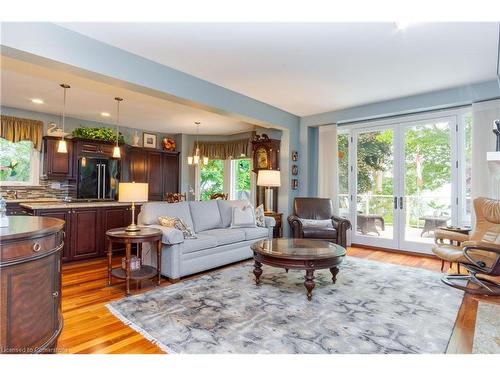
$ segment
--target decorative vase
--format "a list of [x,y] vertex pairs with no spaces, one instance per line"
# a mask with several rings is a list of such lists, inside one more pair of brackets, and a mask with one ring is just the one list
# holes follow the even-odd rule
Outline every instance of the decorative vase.
[[132,146],[134,146],[138,147],[139,146],[139,142],[138,144],[140,138],[139,137],[137,130],[136,130],[133,137],[133,142]]

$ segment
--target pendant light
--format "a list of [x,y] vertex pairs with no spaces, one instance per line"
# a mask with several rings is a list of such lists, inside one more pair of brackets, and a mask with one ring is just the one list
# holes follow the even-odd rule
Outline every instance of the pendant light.
[[120,97],[114,97],[117,102],[117,113],[116,132],[116,143],[113,149],[113,158],[121,158],[121,151],[118,143],[119,141],[119,126],[120,106],[120,102],[124,99]]
[[64,84],[60,84],[60,87],[62,87],[64,91],[63,98],[63,102],[62,123],[62,135],[61,139],[58,143],[58,147],[57,152],[60,153],[68,153],[66,140],[64,139],[65,129],[65,117],[66,97],[66,90],[70,88],[71,87],[67,84],[62,83]]
[[[196,145],[195,152],[193,156],[188,156],[187,161],[188,159],[188,165],[196,165],[200,164],[201,153],[200,152],[198,139],[199,133],[199,127],[201,123],[199,122],[195,122],[196,127],[197,125],[196,141]],[[209,159],[205,155],[202,159],[203,164],[207,166]]]

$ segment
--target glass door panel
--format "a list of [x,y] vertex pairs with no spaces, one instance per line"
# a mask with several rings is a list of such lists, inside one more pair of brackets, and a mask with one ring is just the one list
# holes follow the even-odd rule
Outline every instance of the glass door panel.
[[451,224],[452,211],[452,159],[450,130],[452,123],[449,119],[437,119],[410,125],[402,125],[402,133],[404,149],[403,161],[401,165],[403,182],[403,206],[399,201],[399,207],[401,214],[401,241],[400,246],[409,250],[428,252],[434,242],[434,231],[439,227]]
[[353,242],[368,244],[383,247],[391,247],[396,246],[394,204],[395,191],[394,174],[394,130],[390,128],[371,131],[359,131],[355,133],[356,165],[355,178],[356,204],[353,216],[355,223],[355,229]]

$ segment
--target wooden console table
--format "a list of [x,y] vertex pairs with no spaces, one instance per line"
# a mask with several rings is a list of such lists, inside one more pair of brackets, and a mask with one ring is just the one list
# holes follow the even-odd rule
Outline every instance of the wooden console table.
[[281,238],[283,235],[283,229],[282,218],[283,214],[282,213],[272,212],[265,212],[264,215],[269,217],[273,217],[275,219],[276,223],[274,228],[273,229],[273,237],[276,238]]

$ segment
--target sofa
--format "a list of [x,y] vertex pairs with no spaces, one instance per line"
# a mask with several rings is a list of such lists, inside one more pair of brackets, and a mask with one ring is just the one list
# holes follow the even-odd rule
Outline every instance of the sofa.
[[[162,232],[162,251],[161,274],[175,281],[182,277],[253,257],[250,245],[259,240],[272,237],[275,220],[271,217],[265,217],[265,227],[241,228],[231,228],[232,212],[233,207],[243,207],[250,203],[246,200],[213,200],[209,201],[194,201],[173,203],[161,202],[149,202],[142,205],[138,220],[138,225],[159,228]],[[179,229],[161,226],[158,221],[159,216],[177,217],[181,219],[196,232],[197,239],[184,239],[183,233]],[[156,266],[156,249],[145,244],[142,252],[143,256],[143,264]]]

